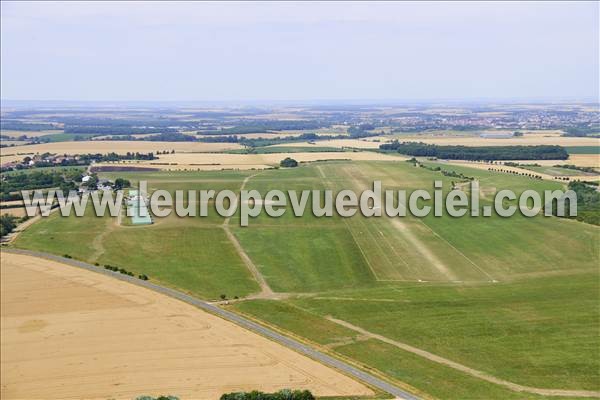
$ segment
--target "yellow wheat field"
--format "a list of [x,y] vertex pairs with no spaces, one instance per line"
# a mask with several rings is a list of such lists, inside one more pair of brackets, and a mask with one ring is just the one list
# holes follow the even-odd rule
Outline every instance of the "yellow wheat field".
[[158,160],[133,162],[109,163],[99,163],[94,165],[99,167],[108,166],[125,166],[151,168],[166,170],[209,170],[232,169],[263,169],[279,165],[280,161],[287,157],[291,157],[299,162],[308,162],[328,160],[374,161],[378,160],[399,161],[407,159],[407,156],[384,154],[373,152],[307,152],[305,153],[285,153],[263,154],[231,154],[191,153],[180,153],[161,155]]
[[211,143],[189,142],[162,142],[140,141],[75,141],[71,142],[61,142],[3,148],[0,152],[2,163],[21,160],[26,156],[38,153],[41,154],[46,152],[58,154],[73,154],[106,153],[113,152],[121,154],[129,152],[142,152],[146,153],[151,152],[175,150],[177,152],[220,152],[228,150],[240,149],[242,146],[235,143]]
[[142,395],[172,394],[184,399],[217,399],[223,392],[256,390],[273,391],[285,388],[309,389],[318,396],[334,396],[373,395],[370,389],[338,372],[243,328],[184,303],[146,289],[102,275],[40,258],[3,252],[1,256],[1,395],[2,399],[132,399]]

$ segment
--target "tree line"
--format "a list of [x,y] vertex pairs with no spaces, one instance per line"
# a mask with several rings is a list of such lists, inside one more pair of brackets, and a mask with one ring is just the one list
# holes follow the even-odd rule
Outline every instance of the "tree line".
[[477,161],[512,160],[535,160],[558,159],[563,160],[568,158],[568,153],[563,147],[554,145],[522,146],[478,146],[474,147],[454,145],[450,146],[443,146],[418,142],[400,142],[396,140],[392,142],[380,145],[380,150],[389,151],[395,151],[399,153],[417,157],[433,157],[443,159],[470,160]]
[[575,137],[581,137],[597,135],[600,133],[600,125],[595,125],[589,126],[577,126],[565,128],[565,132],[564,136]]
[[286,389],[273,393],[266,393],[258,391],[244,392],[236,392],[224,394],[220,397],[220,400],[315,400],[314,394],[307,390],[293,390]]
[[17,120],[10,120],[0,119],[0,129],[3,130],[26,131],[37,131],[50,130],[57,129],[55,125],[48,123],[34,123],[24,122]]
[[172,128],[154,127],[143,127],[121,126],[92,126],[70,125],[65,125],[64,129],[64,133],[75,134],[86,134],[109,135],[123,135],[142,134],[165,133],[174,133],[178,131]]

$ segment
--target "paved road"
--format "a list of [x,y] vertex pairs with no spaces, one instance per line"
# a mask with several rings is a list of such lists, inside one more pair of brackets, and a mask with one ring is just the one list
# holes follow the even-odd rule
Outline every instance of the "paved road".
[[69,259],[43,252],[15,249],[2,248],[2,251],[39,257],[56,261],[91,271],[111,276],[117,279],[138,285],[180,300],[223,318],[247,329],[257,333],[309,357],[319,361],[328,366],[333,367],[376,388],[401,399],[412,400],[419,400],[419,397],[409,393],[402,389],[342,361],[327,355],[300,342],[285,336],[234,313],[181,292],[149,282],[94,266],[77,260]]

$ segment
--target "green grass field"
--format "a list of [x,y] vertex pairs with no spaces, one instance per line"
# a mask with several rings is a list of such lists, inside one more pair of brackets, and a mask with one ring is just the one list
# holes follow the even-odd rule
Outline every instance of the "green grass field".
[[[599,292],[600,230],[595,226],[553,217],[466,217],[344,218],[293,217],[290,208],[281,219],[264,215],[251,219],[248,227],[239,227],[239,214],[232,217],[228,227],[273,291],[289,294],[282,300],[246,300],[234,303],[230,308],[282,329],[369,369],[437,398],[476,399],[500,398],[505,399],[541,398],[535,394],[515,392],[437,363],[374,338],[363,337],[355,331],[326,319],[331,316],[392,340],[405,343],[509,381],[539,388],[586,390],[600,390],[600,325]],[[16,246],[65,254],[87,261],[117,265],[204,298],[214,299],[221,294],[242,297],[260,290],[225,233],[224,219],[213,213],[209,218],[158,218],[153,226],[123,227],[108,218],[60,218],[55,215],[32,226],[17,239]],[[258,190],[349,189],[360,191],[370,188],[373,180],[381,180],[385,189],[433,189],[433,180],[442,180],[445,193],[460,180],[404,162],[322,162],[291,169],[257,171],[116,173],[102,174],[113,179],[118,176],[134,181],[148,180],[150,190],[202,189],[237,190],[248,177],[245,188]],[[481,206],[492,204],[493,194],[502,189],[543,191],[564,188],[563,184],[445,164],[428,164],[478,179],[481,184]]]
[[85,134],[63,133],[55,133],[53,134],[43,135],[38,139],[45,140],[51,142],[64,142],[78,140],[90,140],[96,136],[100,136],[100,134],[91,134],[87,133]]
[[559,167],[555,166],[544,166],[538,167],[532,166],[527,166],[522,168],[554,176],[577,176],[579,175],[594,176],[598,174],[566,168]]
[[569,147],[565,147],[568,153],[571,154],[600,154],[600,146],[567,146]]
[[[131,226],[123,212],[123,224],[118,226],[115,219],[108,217],[96,218],[89,207],[84,218],[63,218],[56,213],[32,226],[19,237],[17,243],[19,247],[42,250],[62,255],[67,254],[85,261],[119,266],[138,274],[146,274],[152,279],[203,298],[216,299],[223,293],[230,297],[247,295],[258,290],[258,286],[227,238],[221,226],[223,219],[209,206],[209,216],[205,218],[200,217],[180,218],[175,215],[155,220],[155,224],[146,226]],[[226,188],[234,189],[241,184],[240,176],[232,175],[230,179],[210,181],[210,186],[220,190]],[[194,180],[187,182],[190,188],[197,188],[204,183]],[[158,185],[159,181],[149,181],[148,186]],[[140,176],[139,179],[150,179],[152,176]]]

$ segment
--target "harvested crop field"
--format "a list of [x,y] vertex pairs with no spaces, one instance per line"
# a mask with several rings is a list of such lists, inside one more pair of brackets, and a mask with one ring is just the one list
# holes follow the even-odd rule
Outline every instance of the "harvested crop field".
[[242,148],[241,145],[234,143],[211,143],[189,142],[163,142],[141,141],[74,141],[72,142],[60,142],[2,148],[1,155],[2,163],[20,160],[27,155],[47,152],[59,154],[72,154],[105,153],[114,152],[120,154],[124,154],[128,152],[144,152],[169,151],[174,150],[177,152],[217,152]]
[[134,398],[140,395],[172,394],[183,398],[214,399],[224,392],[255,389],[269,391],[285,388],[306,388],[321,396],[372,395],[370,389],[337,372],[253,333],[194,307],[143,288],[105,276],[44,259],[3,252],[1,267],[1,344],[2,348],[1,373],[1,395],[2,399],[17,398]]
[[568,160],[519,160],[518,162],[522,164],[534,164],[536,163],[543,166],[563,165],[567,164],[574,165],[581,167],[587,167],[600,168],[600,155],[596,154],[570,154]]
[[232,169],[262,169],[278,165],[285,157],[290,157],[300,162],[307,162],[327,160],[377,161],[407,160],[406,156],[385,154],[373,152],[301,152],[296,153],[250,154],[223,154],[201,153],[179,153],[163,155],[157,160],[149,161],[114,163],[97,163],[98,167],[106,166],[125,165],[150,168],[158,168],[164,170],[209,170]]
[[14,216],[17,217],[22,217],[26,215],[26,211],[24,207],[17,207],[13,208],[4,208],[0,209],[0,215],[5,215],[9,214]]
[[569,159],[558,164],[571,164],[582,167],[587,167],[600,168],[600,155],[596,154],[570,154]]
[[[380,137],[364,139],[343,139],[321,140],[315,142],[315,146],[331,147],[342,148],[347,148],[374,149],[378,149],[381,144],[388,141],[390,138]],[[291,143],[285,145],[287,146],[297,146],[302,147],[311,146],[310,142],[300,142],[296,143]]]
[[554,180],[558,176],[567,177],[571,180],[586,180],[591,181],[600,180],[600,174],[585,173],[575,170],[563,170],[571,173],[562,175],[555,173],[550,173],[552,167],[556,165],[573,164],[579,166],[596,166],[594,165],[580,165],[572,157],[568,160],[541,160],[519,161],[517,162],[524,165],[529,164],[537,164],[544,167],[536,168],[513,167],[499,164],[493,164],[482,162],[476,162],[460,160],[449,160],[444,162],[449,165],[456,165],[485,170],[497,170],[514,172],[519,173],[533,173],[534,175],[543,179]]

